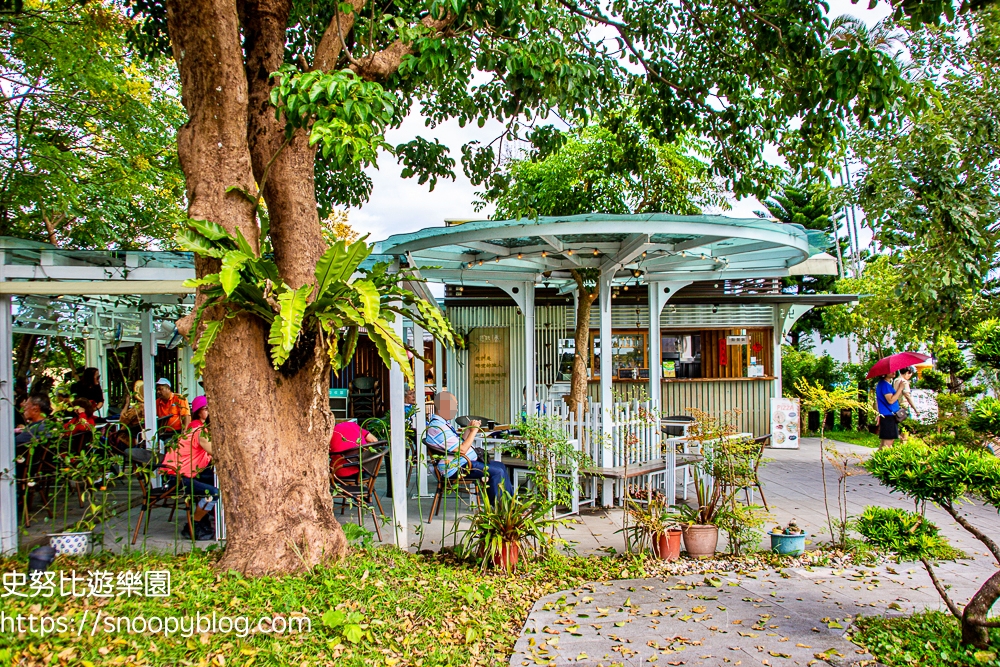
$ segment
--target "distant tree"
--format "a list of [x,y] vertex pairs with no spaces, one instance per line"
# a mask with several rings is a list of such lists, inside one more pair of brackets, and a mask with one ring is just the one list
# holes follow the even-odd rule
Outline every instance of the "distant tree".
[[[824,231],[837,238],[836,230],[844,214],[837,210],[832,190],[827,184],[815,181],[807,180],[787,183],[763,202],[768,213],[780,222],[798,224],[808,229]],[[800,294],[830,293],[837,279],[837,276],[795,276],[783,278],[783,291]],[[789,333],[790,343],[796,349],[800,348],[802,335],[817,332],[824,339],[829,339],[830,335],[826,330],[821,311],[813,309],[800,318]]]
[[[602,125],[587,126],[563,136],[555,135],[549,125],[532,134],[533,146],[526,156],[508,162],[503,172],[493,179],[491,189],[483,194],[484,199],[496,202],[495,218],[502,219],[542,215],[568,215],[599,212],[619,214],[657,212],[680,214],[701,214],[705,207],[725,207],[723,190],[699,155],[700,143],[693,141],[662,142],[635,121],[635,113],[619,112],[610,115]],[[599,295],[598,270],[579,269],[570,271],[578,287],[575,339],[576,348],[571,377],[571,389],[567,401],[572,410],[586,401],[590,339],[589,323],[592,305]]]
[[66,0],[42,0],[23,13],[4,16],[0,26],[0,76],[3,98],[0,107],[0,233],[78,248],[144,248],[169,243],[174,225],[183,217],[184,183],[176,153],[175,132],[184,121],[173,64],[167,57],[146,61],[137,56],[125,36],[133,24],[111,0],[83,3]]
[[877,359],[894,352],[898,352],[924,341],[929,325],[925,318],[913,317],[900,306],[900,294],[902,276],[900,271],[887,256],[876,256],[866,264],[860,276],[840,279],[834,284],[834,291],[838,293],[862,295],[856,305],[835,305],[824,308],[822,314],[825,331],[830,335],[855,336],[867,356]]
[[611,114],[601,125],[593,125],[561,135],[554,134],[551,126],[545,126],[528,136],[534,142],[524,157],[508,161],[503,171],[492,180],[492,187],[482,194],[481,206],[488,202],[496,203],[495,219],[542,215],[568,215],[598,212],[619,214],[657,212],[680,214],[700,214],[707,208],[727,208],[723,186],[712,177],[710,166],[702,157],[705,146],[700,142],[686,139],[670,143],[659,140],[636,122],[635,113]]
[[1000,165],[995,154],[1000,125],[1000,8],[993,6],[979,12],[963,15],[946,28],[929,28],[910,33],[907,42],[916,76],[913,90],[920,103],[906,121],[854,132],[851,145],[857,159],[864,163],[853,192],[884,253],[888,254],[900,280],[896,308],[910,317],[922,319],[928,330],[967,339],[977,311],[992,300],[995,308],[1000,262]]

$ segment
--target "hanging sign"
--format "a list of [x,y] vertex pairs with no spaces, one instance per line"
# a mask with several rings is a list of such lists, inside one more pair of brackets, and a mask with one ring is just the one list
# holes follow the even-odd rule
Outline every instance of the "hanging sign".
[[799,433],[800,418],[799,399],[775,397],[771,399],[771,447],[795,449],[799,448],[800,431]]
[[726,341],[727,345],[732,346],[737,346],[748,345],[750,341],[749,335],[730,335],[726,337]]

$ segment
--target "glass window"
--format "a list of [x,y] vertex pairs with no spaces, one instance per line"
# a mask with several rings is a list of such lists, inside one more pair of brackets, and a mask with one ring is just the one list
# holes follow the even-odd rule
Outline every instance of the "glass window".
[[562,381],[569,381],[572,377],[572,370],[575,353],[575,339],[572,338],[558,339],[558,365],[557,380]]
[[689,332],[664,334],[661,338],[661,365],[663,378],[698,378],[702,376],[701,334]]
[[[637,370],[634,374],[627,373],[628,369],[646,369],[647,334],[643,332],[622,332],[612,334],[612,369],[613,377],[617,378],[623,375],[631,375],[633,379],[639,379],[640,375]],[[592,361],[590,370],[592,379],[600,376],[600,336],[594,330],[591,334]]]

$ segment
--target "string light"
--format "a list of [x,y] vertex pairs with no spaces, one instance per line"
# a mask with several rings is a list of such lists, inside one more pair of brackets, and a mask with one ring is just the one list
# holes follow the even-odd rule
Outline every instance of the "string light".
[[481,266],[483,265],[483,260],[478,260],[478,265]]
[[571,249],[570,248],[567,252],[568,255],[572,256],[573,254],[573,250]]
[[546,258],[548,255],[547,251],[542,251],[541,256],[544,258]]
[[500,259],[500,257],[498,256],[496,257],[495,258],[495,263],[499,263]]
[[647,252],[645,251],[642,252],[642,257],[645,258],[647,257]]
[[599,251],[596,247],[593,251],[593,255],[596,256],[600,255],[599,254]]
[[519,252],[517,255],[518,260],[519,259],[523,259],[523,254]]

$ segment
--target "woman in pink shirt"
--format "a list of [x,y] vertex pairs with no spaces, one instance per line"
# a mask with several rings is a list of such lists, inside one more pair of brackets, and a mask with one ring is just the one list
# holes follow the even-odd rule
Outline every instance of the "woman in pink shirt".
[[343,466],[344,458],[336,455],[339,453],[354,450],[364,444],[373,443],[377,441],[376,437],[355,422],[341,421],[334,428],[330,441],[331,469],[334,475],[345,478],[358,476],[358,468],[354,466]]
[[[165,483],[170,484],[178,471],[180,485],[199,499],[194,515],[196,526],[196,540],[214,539],[214,532],[208,514],[214,507],[219,497],[219,490],[213,485],[214,477],[211,469],[212,445],[204,428],[208,418],[207,400],[205,396],[197,396],[192,402],[191,409],[193,418],[186,433],[180,438],[177,448],[168,452],[161,463],[162,471],[168,476]],[[181,533],[187,532],[186,524]]]

